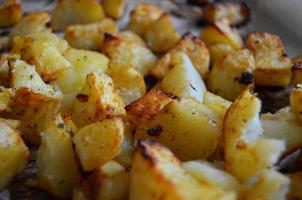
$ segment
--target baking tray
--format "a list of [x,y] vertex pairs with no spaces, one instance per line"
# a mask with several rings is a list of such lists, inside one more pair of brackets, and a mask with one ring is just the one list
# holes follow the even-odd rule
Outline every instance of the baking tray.
[[[302,0],[245,0],[244,2],[248,5],[251,11],[251,15],[250,20],[245,24],[238,28],[244,39],[249,32],[267,32],[279,35],[284,43],[289,56],[293,57],[302,53],[302,24],[300,19],[302,19]],[[174,23],[178,31],[182,34],[189,31],[198,36],[203,27],[199,19],[201,15],[201,7],[194,5],[186,4],[184,0],[128,0],[128,2],[124,16],[118,23],[121,29],[125,28],[129,19],[129,12],[140,2],[151,3],[160,7],[171,14]],[[24,183],[29,178],[33,178],[37,171],[34,165],[34,155],[33,155],[27,167],[14,181],[11,188],[0,192],[0,200],[6,200],[10,199],[17,200],[32,200],[57,199],[57,198],[39,189],[26,187]],[[282,107],[288,105],[289,88],[256,88],[261,99],[265,100],[263,106],[263,112],[273,112]],[[23,7],[25,14],[34,11],[41,11],[52,12],[57,2],[53,0],[23,0]],[[0,29],[0,32],[4,33],[8,31],[7,29]],[[61,32],[56,34],[62,36]]]

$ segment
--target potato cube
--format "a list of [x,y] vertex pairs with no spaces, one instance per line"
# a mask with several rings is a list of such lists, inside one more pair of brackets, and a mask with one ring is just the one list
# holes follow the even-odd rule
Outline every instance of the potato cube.
[[126,0],[102,0],[102,2],[101,2],[103,6],[106,16],[110,17],[114,19],[119,19],[123,14],[125,8]]
[[159,84],[162,89],[173,94],[177,97],[190,97],[202,103],[204,94],[207,90],[205,84],[202,79],[198,72],[192,64],[189,57],[185,54],[181,52],[177,52],[172,55],[170,65],[169,63],[170,68],[165,75]]
[[243,2],[238,3],[234,3],[226,2],[228,3],[214,4],[210,5],[204,8],[203,9],[203,18],[206,22],[210,23],[214,23],[214,22],[222,19],[226,19],[229,21],[230,25],[239,25],[244,23],[248,21],[250,17],[250,12],[248,6]]
[[293,66],[292,67],[292,78],[291,82],[294,84],[302,84],[302,57],[298,56],[292,59]]
[[50,33],[38,33],[37,36],[35,34],[30,36],[20,37],[15,38],[14,43],[14,47],[12,51],[14,53],[20,54],[22,59],[30,64],[35,65],[37,71],[40,75],[45,81],[50,81],[54,80],[61,74],[69,68],[72,67],[71,63],[63,57],[61,48],[66,48],[64,47],[56,47],[62,44],[56,44],[51,41],[56,40],[61,41],[57,43],[64,43],[60,38],[54,39],[53,38],[58,37]]
[[160,18],[160,17],[163,13],[163,10],[153,5],[145,3],[141,3],[134,8],[135,9],[131,11],[129,25],[128,23],[128,28],[132,31],[143,37],[145,34],[147,30],[147,27],[150,26],[151,23]]
[[115,116],[121,116],[126,115],[125,106],[122,100],[116,92],[112,80],[108,75],[104,74],[99,75],[95,72],[88,75],[87,76],[85,84],[80,92],[76,96],[76,100],[74,104],[72,114],[74,122],[79,128],[94,122],[102,121],[103,120]]
[[121,150],[121,145],[123,140],[124,134],[124,128],[123,121],[119,118],[115,117],[115,118],[108,119],[101,122],[94,123],[83,127],[78,130],[74,137],[74,142],[76,147],[76,151],[79,157],[82,166],[85,171],[90,171],[98,167],[111,160],[118,155]]
[[245,50],[238,50],[231,52],[224,57],[223,57],[215,63],[211,71],[207,80],[207,84],[209,91],[210,91],[228,100],[233,100],[237,98],[240,94],[248,85],[253,83],[253,72],[255,68],[255,62],[253,56],[249,50],[243,49]]
[[290,102],[291,108],[294,114],[297,121],[302,125],[302,85],[297,85],[297,88],[292,89],[290,97]]
[[9,59],[10,75],[10,87],[12,87],[14,92],[13,100],[16,104],[25,105],[35,105],[40,103],[44,101],[53,100],[58,100],[62,99],[61,93],[54,90],[54,89],[51,85],[45,84],[33,66],[28,64],[21,60],[17,59]]
[[29,157],[29,151],[22,139],[19,132],[10,126],[2,120],[0,120],[0,162],[1,163],[0,168],[0,191],[8,187],[14,176],[21,172],[25,166]]
[[93,50],[99,50],[102,45],[104,37],[105,32],[110,33],[117,33],[119,29],[118,28],[117,24],[112,20],[108,18],[105,18],[101,20],[102,21],[86,24],[78,25],[74,25],[66,26],[68,27],[64,30],[65,34],[65,37],[68,42],[72,47],[80,49]]
[[5,0],[1,2],[0,7],[0,27],[4,27],[13,26],[16,24],[21,20],[23,12],[22,9],[21,4],[21,0]]
[[129,31],[123,31],[118,34],[122,39],[123,40],[136,43],[137,44],[139,44],[143,46],[146,46],[146,44],[144,40],[137,34],[135,32]]
[[217,124],[221,124],[219,117],[216,111],[211,109],[191,98],[186,98],[178,100],[174,100],[166,106],[151,119],[145,124],[139,124],[134,135],[136,139],[148,139],[157,141],[170,148],[175,155],[184,161],[195,159],[204,159],[211,155],[216,149],[220,135],[220,130]]
[[52,18],[51,25],[54,31],[62,31],[66,27],[69,25],[80,24],[85,24],[100,21],[105,15],[102,5],[96,0],[63,0],[59,1],[54,11],[53,12]]
[[150,47],[152,51],[158,53],[162,53],[166,52],[174,47],[174,45],[178,42],[180,38],[180,34],[177,31],[169,15],[164,13],[160,18],[153,22],[147,27],[145,32],[144,37],[148,46]]
[[163,79],[162,78],[166,73],[169,69],[171,60],[173,54],[177,52],[183,52],[187,54],[191,60],[192,63],[202,77],[205,78],[206,75],[209,69],[209,59],[210,61],[209,53],[204,43],[199,39],[190,33],[186,33],[176,44],[173,49],[172,49],[160,59],[156,65],[150,69],[150,73],[159,79]]
[[51,29],[47,28],[47,23],[50,22],[50,16],[48,13],[44,12],[33,12],[23,17],[11,30],[9,35],[10,39],[10,43],[13,44],[14,37],[19,36],[25,36],[40,32],[50,32],[50,30]]
[[145,123],[147,123],[155,117],[160,110],[172,101],[172,95],[162,90],[155,88],[151,90],[145,95],[139,99],[131,103],[130,105],[126,106],[127,114],[127,116],[133,124],[138,125]]
[[210,57],[210,62],[211,66],[213,65],[219,60],[223,57],[230,53],[230,52],[234,50],[234,49],[231,45],[224,43],[217,43],[213,44],[210,44],[212,45],[208,46]]
[[257,181],[252,186],[248,186],[243,192],[242,199],[251,200],[259,199],[272,200],[282,200],[287,199],[286,196],[290,188],[290,179],[284,175],[278,172],[273,169],[267,169],[263,171],[262,171],[259,176]]
[[243,47],[243,43],[242,39],[240,35],[236,29],[230,27],[230,26],[226,20],[219,20],[205,27],[206,28],[202,31],[200,36],[202,41],[204,41],[207,46],[209,46],[216,43],[225,43],[231,45],[234,49],[239,49]]
[[[144,75],[146,75],[151,67],[156,63],[157,59],[155,55],[146,47],[139,44],[135,42],[132,42],[128,40],[124,40],[120,37],[105,33],[104,43],[103,44],[102,48],[102,52],[106,54],[113,62],[121,64],[130,65],[134,67],[137,70]],[[127,49],[127,51],[124,50]]]
[[281,152],[285,149],[285,145],[282,140],[274,139],[269,139],[262,137],[263,129],[262,129],[259,115],[260,111],[261,103],[259,99],[248,90],[251,88],[247,88],[228,110],[225,117],[222,132],[225,161],[225,169],[240,181],[243,182],[256,175],[266,168],[270,167],[277,162]]
[[255,77],[254,75],[256,85],[271,86],[286,86],[290,83],[292,74],[291,71],[292,63],[290,59],[286,56],[284,47],[281,40],[278,36],[265,33],[254,33],[250,34],[247,40],[247,46],[253,53],[255,57],[255,62],[256,66],[255,73]]
[[127,105],[141,97],[145,95],[146,91],[146,84],[145,84],[143,76],[136,70],[132,67],[128,65],[119,64],[117,63],[111,62],[107,72],[110,77],[112,78],[117,94],[122,98],[123,102]]
[[139,200],[143,199],[148,200],[162,199],[166,200],[170,199],[189,200],[206,200],[210,199],[214,200],[223,199],[229,200],[236,199],[234,193],[227,193],[219,189],[198,181],[188,174],[180,165],[180,161],[165,147],[150,141],[148,142],[139,142],[134,158],[132,168],[130,173],[129,200]]
[[81,177],[77,163],[72,144],[72,140],[69,134],[65,131],[64,126],[64,121],[58,115],[57,117],[48,121],[46,128],[42,133],[41,140],[41,144],[38,150],[37,155],[37,165],[38,169],[37,178],[37,186],[59,197],[64,198],[70,197],[72,194],[73,188],[79,186]]

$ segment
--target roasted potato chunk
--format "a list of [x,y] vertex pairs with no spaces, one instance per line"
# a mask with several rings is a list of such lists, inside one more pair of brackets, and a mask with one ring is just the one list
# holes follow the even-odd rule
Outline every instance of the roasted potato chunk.
[[122,17],[124,9],[125,9],[126,0],[102,0],[102,2],[101,2],[103,6],[106,16],[110,17],[114,19],[120,19],[118,18]]
[[139,35],[134,32],[130,31],[123,31],[118,34],[122,39],[123,40],[133,42],[139,44],[143,46],[146,46],[145,42]]
[[169,15],[164,13],[161,17],[154,21],[146,28],[146,33],[145,31],[144,37],[148,46],[150,47],[152,51],[158,53],[162,53],[166,52],[172,48],[174,47],[174,46],[180,38],[180,34],[179,34],[174,26],[172,21]]
[[12,91],[13,90],[5,88],[2,86],[0,86],[0,112],[7,111],[11,111],[12,97],[13,96]]
[[13,100],[16,104],[25,105],[35,105],[40,103],[44,101],[55,100],[61,100],[62,96],[60,92],[55,90],[51,85],[45,84],[39,75],[35,70],[34,66],[28,64],[21,60],[17,59],[9,59],[10,75],[10,85],[14,92]]
[[183,52],[187,54],[191,60],[192,63],[202,77],[205,78],[206,75],[209,69],[209,59],[210,61],[209,53],[204,43],[199,39],[190,33],[185,33],[182,37],[172,49],[160,59],[156,65],[150,69],[150,73],[159,79],[163,79],[162,78],[166,73],[169,69],[171,60],[172,59],[172,55],[177,52]]
[[181,53],[175,52],[172,56],[170,64],[169,63],[170,68],[165,75],[159,84],[160,87],[166,91],[171,93],[178,97],[189,97],[193,98],[201,103],[203,101],[203,97],[206,90],[205,84],[202,79],[198,72],[192,64],[189,57],[185,54],[180,52]]
[[11,44],[13,43],[14,37],[19,36],[25,36],[40,32],[50,32],[50,29],[46,26],[47,24],[50,20],[50,16],[48,13],[44,12],[33,12],[35,13],[31,13],[23,17],[20,22],[17,23],[11,30],[9,35]]
[[290,81],[294,84],[302,84],[302,57],[298,56],[297,58],[293,58],[292,61],[293,64],[292,69],[292,81]]
[[225,164],[225,169],[238,179],[243,182],[256,175],[265,169],[275,164],[279,157],[281,152],[285,149],[285,145],[282,140],[272,139],[268,139],[261,137],[263,132],[259,116],[261,104],[260,100],[254,95],[250,93],[249,88],[247,88],[228,110],[225,117],[222,131],[224,148]]
[[[84,198],[90,199],[105,200],[124,200],[128,199],[128,173],[123,166],[118,163],[114,161],[107,161],[104,165],[100,166],[94,170],[90,176],[83,182],[80,188],[80,192],[84,195]],[[79,192],[77,192],[76,197],[79,198]],[[83,197],[79,199],[84,200]],[[75,195],[74,197],[73,199],[75,199]]]
[[115,116],[121,116],[126,115],[125,106],[122,100],[116,92],[114,88],[112,79],[108,75],[104,74],[99,75],[95,72],[88,75],[87,76],[85,84],[80,92],[76,95],[76,99],[74,105],[72,114],[74,122],[79,128],[91,123],[101,121],[108,118]]
[[240,190],[240,184],[238,180],[237,180],[232,176],[228,173],[215,167],[214,165],[206,161],[198,160],[200,161],[190,161],[182,163],[182,167],[186,172],[199,181],[218,188],[223,190],[227,192],[228,191],[239,192]]
[[290,59],[286,56],[284,47],[279,36],[266,33],[253,33],[248,36],[247,43],[247,47],[254,53],[256,68],[255,73],[255,77],[254,75],[256,85],[273,86],[286,86],[290,83],[291,79],[291,71],[292,63]]
[[[12,52],[15,53],[20,54],[21,58],[30,64],[35,65],[37,71],[43,79],[45,81],[50,81],[54,80],[61,74],[69,68],[72,67],[71,63],[63,57],[61,48],[67,49],[61,45],[65,45],[63,40],[59,38],[55,35],[50,33],[39,33],[30,36],[18,37],[14,39],[14,46]],[[62,44],[56,44],[55,45],[54,41],[55,41]],[[60,45],[60,47],[56,46]]]
[[212,67],[218,60],[219,60],[223,57],[230,53],[230,52],[234,50],[234,49],[231,45],[224,43],[216,43],[214,44],[210,44],[212,45],[208,46],[210,57],[210,63]]
[[51,119],[47,124],[46,129],[42,132],[41,137],[41,144],[38,150],[37,155],[37,165],[38,169],[36,186],[41,188],[59,197],[64,198],[70,197],[72,194],[73,188],[79,186],[81,176],[77,165],[76,158],[74,153],[72,144],[72,140],[69,134],[65,131],[64,126],[64,121],[58,115],[55,119]]
[[4,0],[0,5],[0,27],[4,27],[13,26],[16,24],[21,20],[23,13],[21,5],[21,0]]
[[204,8],[203,9],[203,20],[204,20],[209,23],[214,23],[214,22],[222,19],[226,19],[229,21],[230,25],[239,25],[244,23],[248,21],[250,17],[250,12],[248,6],[243,2],[238,3],[234,3],[226,2],[228,3],[214,4],[210,5]]
[[131,103],[130,105],[126,106],[127,114],[128,118],[129,117],[130,121],[136,125],[141,125],[139,124],[147,123],[155,117],[157,113],[169,103],[173,100],[172,95],[162,90],[155,88],[151,90],[145,95],[139,99]]
[[145,34],[147,30],[147,27],[149,27],[151,23],[160,18],[160,17],[163,13],[163,10],[153,5],[145,3],[144,3],[137,5],[132,11],[130,15],[130,20],[128,26],[128,28],[139,35],[143,37]]
[[85,126],[78,130],[74,137],[74,142],[76,147],[76,151],[80,159],[82,167],[86,171],[90,171],[98,167],[111,160],[118,155],[121,150],[121,145],[123,140],[124,134],[124,128],[123,121],[119,118],[115,117],[115,118],[108,119],[101,122],[94,123],[89,125]]
[[231,45],[234,49],[239,49],[243,47],[243,42],[241,37],[236,29],[230,27],[230,26],[226,20],[219,20],[205,27],[206,28],[202,31],[200,36],[202,41],[204,41],[207,46],[209,46],[216,43],[225,43]]
[[220,136],[220,132],[218,124],[221,124],[219,117],[216,111],[211,109],[191,98],[186,98],[179,100],[174,100],[166,106],[151,119],[145,124],[139,124],[134,135],[136,139],[151,139],[159,142],[170,148],[175,155],[184,161],[195,159],[202,159],[206,158],[214,152],[217,146],[218,140]]
[[272,169],[267,169],[263,171],[262,171],[259,176],[257,181],[251,186],[249,186],[244,190],[242,199],[251,200],[259,199],[272,200],[285,200],[290,187],[290,182],[289,178],[282,174]]
[[297,85],[297,88],[292,89],[290,97],[290,102],[291,108],[294,114],[297,121],[302,125],[302,85]]
[[180,165],[180,161],[166,148],[156,143],[150,142],[139,142],[134,158],[132,168],[130,174],[130,181],[129,200],[138,200],[142,199],[149,200],[163,199],[166,200],[170,199],[189,200],[202,200],[211,199],[215,200],[220,199],[235,199],[235,195],[232,193],[226,193],[219,189],[214,188],[205,183],[202,183],[192,177],[183,170]]
[[291,182],[290,186],[290,190],[287,196],[289,200],[290,199],[302,199],[302,172],[295,172],[297,173],[288,174],[289,179],[290,177]]
[[289,154],[297,149],[302,146],[302,126],[298,123],[295,121],[295,117],[291,111],[289,107],[288,107],[278,111],[277,113],[273,114],[269,113],[261,115],[261,122],[263,129],[263,133],[266,137],[285,140],[286,145],[286,149],[285,154]]
[[102,21],[87,24],[77,25],[73,25],[67,26],[67,27],[64,32],[65,32],[65,37],[68,42],[72,47],[80,49],[93,50],[99,50],[102,45],[104,37],[105,32],[110,33],[117,33],[119,29],[118,28],[117,24],[112,20],[108,18],[105,18],[101,20]]
[[26,164],[29,156],[29,151],[22,139],[19,132],[14,129],[3,120],[1,118],[0,123],[0,133],[1,137],[0,142],[0,163],[1,161],[0,170],[0,190],[2,190],[9,186],[11,181],[14,177],[16,175],[22,171]]
[[117,94],[122,98],[123,102],[127,105],[141,97],[146,94],[146,84],[145,84],[143,76],[136,70],[133,67],[126,65],[111,62],[109,67],[107,71],[108,75],[112,78]]
[[[151,67],[156,63],[157,59],[156,57],[148,48],[141,45],[135,42],[132,42],[128,40],[124,40],[120,37],[105,33],[104,43],[103,44],[102,48],[102,52],[106,54],[113,62],[120,64],[130,65],[132,66],[137,70],[144,75],[146,75]],[[127,49],[127,51],[124,50]]]
[[63,0],[59,1],[53,13],[51,24],[52,27],[54,31],[60,31],[62,30],[69,25],[80,24],[85,24],[100,21],[105,16],[103,8],[101,4],[96,0]]
[[207,80],[207,85],[209,90],[214,93],[228,100],[233,100],[237,98],[240,94],[248,85],[253,83],[253,72],[255,68],[255,61],[252,55],[249,50],[243,49],[244,50],[239,50],[231,52],[224,57],[223,57],[215,63],[211,71]]

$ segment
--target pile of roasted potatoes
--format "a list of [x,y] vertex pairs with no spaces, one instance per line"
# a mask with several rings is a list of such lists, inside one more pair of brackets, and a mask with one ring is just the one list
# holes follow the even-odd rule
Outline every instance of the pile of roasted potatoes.
[[[234,25],[247,20],[250,14],[246,5],[234,3],[212,4],[202,9],[207,23],[198,37],[188,32],[181,36],[177,31],[170,15],[159,7],[145,3],[139,4],[132,10],[126,30],[120,30],[115,20],[125,16],[126,0],[59,0],[52,14],[46,12],[22,13],[21,0],[5,0],[0,5],[0,27],[10,27],[9,34],[0,37],[0,85],[0,189],[9,193],[18,178],[31,162],[36,170],[34,176],[28,178],[23,184],[30,188],[39,188],[59,198],[79,200],[213,200],[269,200],[302,199],[302,57],[289,58],[279,36],[268,33],[251,33],[244,40]],[[261,113],[262,102],[254,91],[255,86],[276,87],[287,87],[293,85],[290,96],[290,105],[274,113]],[[64,38],[57,36],[56,31],[64,31]]]

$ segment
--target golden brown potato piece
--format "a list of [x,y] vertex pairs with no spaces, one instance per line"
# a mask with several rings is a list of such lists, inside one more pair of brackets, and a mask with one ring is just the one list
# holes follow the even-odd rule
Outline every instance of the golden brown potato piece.
[[11,89],[4,88],[3,86],[0,86],[0,112],[7,111],[11,111],[11,107],[10,107],[12,103],[12,98],[13,94]]
[[253,53],[255,58],[256,68],[255,73],[255,77],[254,75],[256,85],[273,86],[286,86],[290,83],[291,79],[291,71],[292,63],[290,59],[286,56],[284,47],[279,36],[266,33],[253,33],[248,36],[247,42],[247,46]]
[[71,197],[73,188],[79,186],[81,176],[78,168],[72,144],[72,140],[69,134],[65,131],[64,126],[64,122],[61,117],[57,116],[57,117],[48,121],[46,128],[41,135],[41,144],[38,150],[37,155],[37,161],[36,161],[38,169],[36,186],[41,188],[57,196],[62,198],[66,198]]
[[13,26],[19,22],[21,20],[23,12],[22,9],[21,4],[21,0],[4,0],[0,5],[0,27],[4,27]]
[[51,33],[37,33],[29,36],[19,37],[14,38],[14,46],[12,52],[15,53],[20,54],[22,60],[24,60],[30,64],[35,65],[37,71],[43,79],[45,81],[51,81],[56,79],[61,74],[68,69],[72,67],[71,63],[63,57],[62,53],[67,47],[67,42],[59,38],[55,35]]
[[293,57],[292,62],[293,63],[292,70],[292,83],[295,84],[302,84],[302,57],[300,56],[298,56],[294,58]]
[[57,5],[53,13],[51,24],[52,27],[54,31],[60,31],[62,30],[69,25],[80,24],[85,24],[100,21],[105,16],[103,8],[101,4],[96,0],[60,0]]
[[126,0],[102,0],[102,2],[101,2],[103,6],[106,16],[110,17],[114,19],[119,19],[123,14],[125,8]]
[[176,44],[173,49],[172,49],[160,59],[156,65],[150,69],[150,73],[159,79],[162,79],[163,77],[169,69],[171,60],[173,54],[177,52],[183,52],[187,54],[191,60],[192,63],[202,77],[205,78],[206,75],[209,69],[209,62],[210,58],[209,53],[204,43],[199,39],[190,33],[185,33],[182,37]]
[[127,105],[141,97],[146,94],[146,85],[144,81],[144,77],[136,70],[132,67],[128,65],[119,64],[114,62],[111,62],[109,67],[107,71],[108,74],[112,79],[115,86],[116,91],[126,105]]
[[295,172],[297,173],[288,174],[289,179],[290,177],[291,182],[290,186],[290,190],[287,196],[288,199],[302,199],[302,172]]
[[210,91],[228,100],[233,100],[237,98],[240,94],[248,85],[253,83],[253,74],[255,67],[255,61],[250,51],[246,49],[242,49],[244,50],[239,50],[233,51],[223,57],[215,63],[211,71],[207,80],[207,84],[209,91]]
[[153,5],[145,3],[141,3],[134,8],[135,9],[131,11],[129,25],[128,23],[128,28],[142,37],[145,35],[147,28],[151,23],[160,18],[160,17],[163,13],[163,10]]
[[212,45],[208,46],[210,57],[210,62],[211,66],[215,64],[215,63],[223,57],[230,53],[230,52],[234,50],[234,48],[230,45],[226,43],[216,43],[214,44],[210,44]]
[[144,40],[137,34],[135,32],[129,31],[123,31],[118,34],[123,40],[133,42],[139,44],[143,46],[146,46],[146,44]]
[[180,38],[180,34],[179,34],[174,26],[172,21],[169,15],[164,13],[161,17],[151,23],[146,29],[145,34],[144,32],[144,37],[148,46],[150,47],[152,51],[158,53],[162,53],[166,52],[174,47],[174,46]]
[[109,59],[104,55],[100,53],[92,51],[75,49],[69,48],[64,52],[63,56],[71,63],[73,67],[69,68],[55,80],[55,83],[59,85],[60,88],[64,95],[63,104],[64,108],[69,112],[71,111],[74,103],[76,94],[79,93],[85,83],[86,76],[91,73],[96,72],[100,74],[105,72],[108,67]]
[[222,19],[226,19],[229,21],[230,25],[239,25],[244,23],[248,21],[250,17],[250,12],[248,7],[246,3],[242,2],[238,3],[232,3],[229,2],[225,3],[213,4],[206,7],[201,11],[203,11],[202,16],[205,21],[209,23],[214,23],[214,22]]
[[292,111],[289,107],[287,107],[280,110],[274,114],[269,113],[263,114],[261,116],[261,122],[263,129],[263,133],[267,138],[282,139],[286,144],[286,150],[282,153],[286,155],[296,150],[300,147],[302,146],[302,127],[295,119],[295,117]]
[[218,113],[214,110],[202,104],[191,98],[186,98],[179,100],[174,100],[166,106],[145,124],[139,124],[134,135],[136,139],[151,139],[159,142],[170,148],[175,155],[184,161],[195,159],[205,159],[215,151],[220,135],[218,124],[221,124]]
[[290,188],[290,179],[284,175],[278,172],[273,169],[266,169],[261,172],[258,178],[255,183],[251,186],[247,186],[243,191],[242,199],[251,200],[261,199],[270,200],[283,200],[287,199],[286,196]]
[[228,110],[225,117],[222,132],[224,148],[225,164],[225,169],[238,179],[238,180],[243,182],[256,175],[263,170],[275,164],[279,157],[281,152],[285,149],[285,145],[282,140],[272,139],[268,139],[261,137],[263,132],[259,116],[261,104],[259,99],[248,90],[251,88],[247,88]]
[[158,112],[169,103],[173,100],[172,95],[162,90],[155,88],[151,90],[145,95],[139,99],[131,103],[130,105],[126,106],[127,114],[132,123],[136,124],[134,125],[139,125],[143,123],[147,123],[155,117]]
[[0,123],[0,133],[1,137],[0,142],[0,164],[1,162],[0,169],[0,191],[8,187],[14,176],[21,172],[25,166],[29,157],[29,151],[22,139],[19,132],[10,126],[3,120],[1,118]]
[[[88,178],[84,180],[73,199],[83,200],[87,199],[104,200],[128,200],[128,173],[123,166],[118,163],[114,161],[108,161],[103,165],[96,168]],[[81,195],[85,197],[79,197],[79,193],[83,193]]]
[[212,200],[225,199],[227,200],[236,199],[234,193],[227,193],[206,183],[200,182],[192,177],[181,168],[179,160],[166,148],[157,143],[149,141],[150,142],[139,142],[134,158],[132,168],[130,173],[129,200],[160,200],[158,199],[167,200],[173,199],[184,200],[206,200],[210,199]]
[[293,112],[297,121],[302,125],[302,85],[297,85],[297,87],[293,89],[292,89],[290,97],[290,104]]
[[201,33],[201,40],[204,41],[207,46],[209,46],[216,43],[225,43],[231,45],[234,49],[239,49],[243,47],[243,43],[242,39],[240,35],[236,29],[230,27],[230,26],[226,20],[219,20],[205,27],[205,28]]
[[125,106],[122,100],[116,92],[112,80],[108,75],[104,74],[98,74],[95,72],[88,75],[87,76],[85,84],[80,92],[76,96],[76,100],[74,104],[72,114],[74,122],[79,128],[91,123],[101,121],[108,118],[115,116],[121,116],[126,115]]
[[203,97],[207,89],[204,82],[196,69],[192,64],[189,57],[185,53],[181,52],[175,52],[171,57],[171,61],[169,65],[169,69],[159,84],[159,87],[166,91],[171,93],[177,97],[188,97],[193,98],[201,103],[203,101]]
[[101,20],[102,21],[86,24],[77,25],[73,25],[67,26],[67,27],[64,32],[65,32],[65,38],[68,42],[73,48],[91,50],[99,50],[102,45],[104,37],[105,32],[110,33],[117,33],[119,29],[117,25],[113,20],[108,18],[105,18]]
[[117,117],[113,117],[115,118],[108,119],[101,122],[94,123],[83,127],[78,130],[74,137],[74,142],[76,147],[76,151],[80,159],[82,167],[86,171],[90,171],[98,167],[111,160],[118,155],[121,150],[121,145],[123,140],[124,134],[124,128],[123,121]]
[[52,86],[45,83],[43,81],[39,75],[35,70],[34,66],[28,64],[21,60],[17,59],[9,59],[10,75],[10,86],[14,92],[13,100],[16,104],[23,105],[34,105],[39,104],[46,101],[53,100],[61,100],[62,96],[59,91],[55,91]]
[[[102,52],[106,54],[113,62],[121,64],[130,65],[132,66],[137,70],[144,75],[146,75],[151,67],[156,63],[157,59],[155,55],[146,47],[139,44],[135,42],[132,42],[128,40],[124,40],[120,37],[105,33],[104,43],[103,44],[102,48]],[[127,51],[124,50],[127,49]]]
[[48,13],[44,12],[33,12],[23,17],[20,22],[17,23],[11,30],[9,35],[11,44],[13,43],[14,37],[19,36],[25,36],[36,33],[41,32],[50,32],[50,29],[46,26],[49,21],[50,23],[50,16]]

